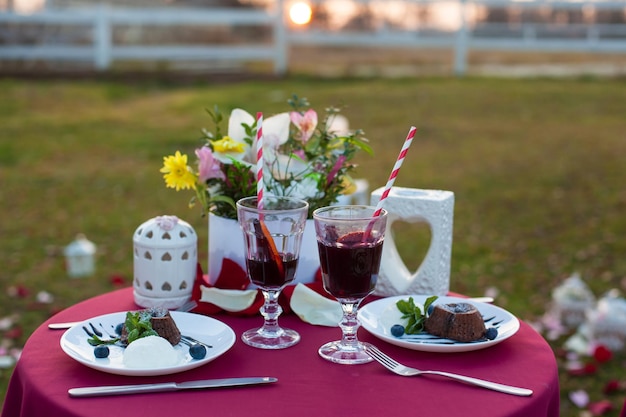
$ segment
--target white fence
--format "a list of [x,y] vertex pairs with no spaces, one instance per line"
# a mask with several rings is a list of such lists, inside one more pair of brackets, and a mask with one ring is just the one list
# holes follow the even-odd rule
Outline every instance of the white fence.
[[[174,9],[170,8],[124,9],[102,6],[86,9],[45,10],[28,16],[0,11],[0,60],[58,60],[91,62],[97,70],[108,70],[116,60],[197,61],[268,61],[273,63],[275,73],[284,74],[288,69],[287,51],[291,45],[334,46],[367,46],[416,48],[433,47],[454,49],[454,73],[461,75],[467,71],[467,55],[469,50],[486,50],[626,53],[626,22],[598,23],[594,21],[571,23],[522,21],[494,23],[468,17],[468,9],[477,7],[488,8],[515,9],[520,16],[524,10],[545,10],[549,8],[583,13],[587,16],[592,12],[601,10],[616,11],[618,16],[625,15],[626,2],[552,2],[496,0],[457,0],[456,14],[457,26],[454,30],[443,30],[427,25],[413,28],[397,27],[388,24],[374,25],[366,29],[346,27],[336,30],[312,25],[307,28],[293,29],[287,21],[284,0],[278,0],[270,11],[251,9]],[[116,26],[134,27],[139,25],[170,27],[253,26],[267,28],[270,42],[241,44],[164,45],[144,44],[131,45],[117,44],[113,39],[113,32]],[[12,31],[28,25],[61,25],[87,28],[91,36],[80,44],[45,43],[17,44],[10,41]],[[424,5],[436,5],[441,0],[403,0],[408,3]],[[368,4],[377,0],[353,0],[360,4]],[[315,0],[320,4],[326,0]]]
[[[238,10],[218,9],[128,9],[112,8],[102,5],[94,8],[80,9],[46,10],[35,14],[23,15],[8,13],[0,13],[0,24],[24,25],[29,24],[86,26],[91,28],[91,45],[69,45],[47,44],[23,45],[0,45],[0,60],[48,60],[91,61],[98,70],[107,70],[115,60],[161,60],[165,61],[188,60],[248,61],[261,60],[274,61],[275,72],[283,74],[286,70],[286,52],[285,33],[282,17],[276,13],[247,9]],[[224,24],[233,26],[244,25],[263,25],[273,29],[274,35],[273,43],[269,45],[169,45],[116,45],[112,39],[113,28],[118,25],[143,25],[173,27],[192,25],[210,26]]]

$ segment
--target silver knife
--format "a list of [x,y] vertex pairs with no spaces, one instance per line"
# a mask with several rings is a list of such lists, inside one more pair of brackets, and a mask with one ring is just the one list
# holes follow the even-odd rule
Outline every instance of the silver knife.
[[166,383],[139,384],[131,385],[109,386],[70,388],[67,393],[72,397],[88,397],[97,396],[120,395],[142,393],[175,391],[180,390],[241,386],[273,383],[279,380],[273,377],[245,377],[243,378],[235,378],[215,379],[191,381],[179,383],[172,382]]

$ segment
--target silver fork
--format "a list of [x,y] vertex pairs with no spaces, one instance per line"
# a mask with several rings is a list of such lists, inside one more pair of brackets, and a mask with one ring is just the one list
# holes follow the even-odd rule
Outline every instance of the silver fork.
[[533,391],[528,389],[505,385],[471,377],[442,371],[434,371],[430,370],[424,371],[402,365],[382,352],[377,348],[369,343],[365,343],[365,349],[367,354],[386,368],[395,373],[402,376],[416,376],[428,374],[433,375],[438,375],[457,380],[489,389],[509,394],[521,396],[528,396],[532,395]]

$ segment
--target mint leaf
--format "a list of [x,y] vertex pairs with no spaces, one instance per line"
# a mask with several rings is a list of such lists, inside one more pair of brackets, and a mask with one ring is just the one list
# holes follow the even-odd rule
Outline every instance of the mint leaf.
[[107,339],[102,339],[96,335],[95,334],[86,341],[92,346],[106,345],[110,345],[114,344],[120,340],[119,338]]
[[396,304],[397,308],[402,314],[402,319],[407,319],[408,321],[405,327],[405,334],[414,334],[421,333],[424,329],[424,322],[427,317],[427,312],[429,307],[439,296],[432,296],[427,298],[424,304],[424,310],[422,311],[419,306],[416,305],[412,297],[407,300],[399,300]]
[[408,317],[414,314],[415,306],[412,296],[407,300],[399,300],[396,304],[398,308],[403,314],[403,315]]
[[438,297],[436,296],[432,296],[428,298],[427,299],[424,304],[424,312],[425,316],[428,311],[430,306],[433,302],[437,300]]
[[151,336],[158,336],[158,333],[152,328],[151,321],[151,316],[149,312],[127,312],[124,325],[125,325],[127,332],[127,343],[129,344],[140,338]]

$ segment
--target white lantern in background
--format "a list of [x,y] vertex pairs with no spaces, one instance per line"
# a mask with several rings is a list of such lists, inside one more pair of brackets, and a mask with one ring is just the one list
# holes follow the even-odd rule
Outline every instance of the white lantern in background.
[[170,309],[175,309],[181,306],[190,299],[196,274],[197,262],[197,236],[193,228],[187,223],[174,216],[160,216],[147,221],[137,228],[133,236],[134,250],[134,277],[133,282],[135,303],[144,308],[159,307]]
[[96,248],[95,244],[88,240],[83,234],[79,234],[74,241],[69,244],[64,250],[68,275],[73,278],[76,278],[88,276],[94,273],[95,269],[95,258]]

